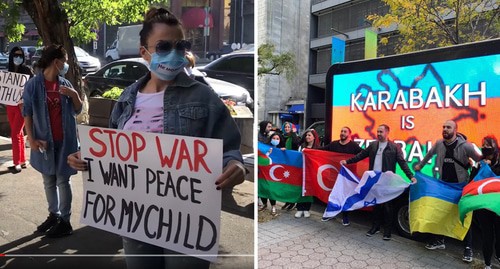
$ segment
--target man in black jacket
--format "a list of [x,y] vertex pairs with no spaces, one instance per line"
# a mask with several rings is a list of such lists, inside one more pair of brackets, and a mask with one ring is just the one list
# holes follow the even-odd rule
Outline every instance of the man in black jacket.
[[[369,146],[352,158],[347,161],[343,160],[340,162],[342,165],[354,163],[369,157],[369,169],[375,171],[380,171],[382,172],[391,171],[395,173],[397,162],[411,182],[417,182],[403,157],[403,153],[400,147],[393,142],[388,140],[388,136],[390,129],[386,124],[381,124],[377,130],[377,141],[373,142]],[[370,237],[379,232],[381,222],[384,221],[384,240],[391,240],[391,229],[393,212],[391,201],[385,203],[375,205],[373,213],[373,221],[372,228],[365,234]]]

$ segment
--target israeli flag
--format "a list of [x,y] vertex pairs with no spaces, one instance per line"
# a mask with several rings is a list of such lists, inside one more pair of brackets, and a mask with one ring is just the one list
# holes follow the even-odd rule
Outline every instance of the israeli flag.
[[406,181],[400,176],[390,171],[384,172],[366,171],[360,180],[346,167],[342,166],[341,170],[338,175],[334,186],[329,196],[329,200],[323,216],[323,218],[329,218],[334,217],[342,211],[351,211],[370,206],[387,202],[396,198],[403,193],[410,183]]

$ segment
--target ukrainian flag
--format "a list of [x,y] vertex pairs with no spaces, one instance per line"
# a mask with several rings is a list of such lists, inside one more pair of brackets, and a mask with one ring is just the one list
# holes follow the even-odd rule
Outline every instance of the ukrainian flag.
[[417,171],[415,176],[417,179],[417,183],[410,186],[410,209],[409,213],[410,223],[410,228],[411,232],[421,232],[447,236],[456,239],[463,240],[470,226],[472,214],[468,214],[465,219],[463,227],[460,221],[459,216],[458,202],[459,202],[462,194],[462,190],[467,183],[448,183],[425,175]]

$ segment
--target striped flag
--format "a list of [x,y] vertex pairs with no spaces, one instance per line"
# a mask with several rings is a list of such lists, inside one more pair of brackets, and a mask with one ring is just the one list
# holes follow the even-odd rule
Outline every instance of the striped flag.
[[463,240],[471,224],[471,215],[465,218],[464,226],[460,221],[459,214],[458,203],[461,197],[463,189],[466,183],[448,183],[418,172],[414,175],[417,179],[417,183],[410,187],[410,207],[409,211],[410,223],[410,228],[411,232],[420,232],[429,233],[451,237],[459,240]]
[[479,209],[487,209],[492,211],[499,215],[500,215],[500,177],[495,175],[492,171],[489,165],[488,165],[482,161],[480,170],[474,180],[464,187],[461,198],[458,204],[460,220],[463,222],[469,212]]
[[[258,143],[259,156],[263,160],[259,160],[258,171],[258,193],[259,197],[268,198],[274,200],[293,203],[300,202],[312,202],[312,197],[310,196],[302,197],[302,175],[303,171],[302,166],[302,155],[300,152],[288,150],[283,151],[277,148],[273,148],[272,152],[268,154],[270,146],[262,143]],[[268,160],[264,160],[264,156],[267,156]]]
[[346,167],[342,166],[332,191],[325,211],[323,217],[333,217],[343,211],[351,211],[365,207],[387,202],[396,198],[403,193],[410,184],[400,176],[390,171],[384,172],[366,171],[360,180]]

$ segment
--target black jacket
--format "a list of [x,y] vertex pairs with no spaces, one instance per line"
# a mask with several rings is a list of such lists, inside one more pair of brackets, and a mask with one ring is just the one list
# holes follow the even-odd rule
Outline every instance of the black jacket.
[[[402,150],[398,145],[389,140],[383,152],[382,161],[382,172],[391,171],[395,173],[396,167],[396,161],[410,180],[413,176],[413,175],[406,162],[404,159]],[[348,164],[355,163],[368,157],[369,157],[369,169],[373,170],[374,163],[379,144],[379,141],[374,141],[366,148],[352,158],[346,161]]]

